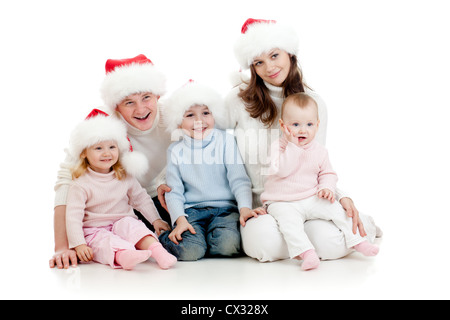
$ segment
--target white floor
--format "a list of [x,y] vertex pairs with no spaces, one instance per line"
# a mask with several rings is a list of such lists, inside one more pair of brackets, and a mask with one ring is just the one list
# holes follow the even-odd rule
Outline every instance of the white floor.
[[418,258],[411,257],[407,260],[408,251],[399,254],[394,243],[390,243],[390,237],[386,236],[380,241],[381,251],[377,257],[367,258],[354,253],[342,259],[333,261],[323,261],[317,270],[306,272],[300,270],[299,261],[291,260],[263,263],[246,257],[231,259],[205,259],[195,262],[180,262],[171,270],[160,270],[155,263],[150,260],[137,266],[133,271],[115,270],[100,264],[87,264],[65,270],[49,269],[43,261],[28,260],[13,262],[14,267],[5,270],[0,275],[2,299],[152,299],[175,300],[186,299],[190,300],[207,299],[246,299],[250,300],[271,299],[279,300],[304,299],[450,299],[449,287],[450,281],[447,271],[450,270],[448,260],[433,266],[424,265]]

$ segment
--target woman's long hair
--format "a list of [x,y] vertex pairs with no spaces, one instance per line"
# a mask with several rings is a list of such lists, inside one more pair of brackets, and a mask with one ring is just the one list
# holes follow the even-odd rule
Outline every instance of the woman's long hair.
[[[251,73],[251,77],[245,89],[241,89],[239,96],[244,102],[246,106],[246,110],[252,118],[259,118],[264,125],[270,128],[277,119],[279,111],[269,94],[269,90],[264,83],[261,77],[258,76],[253,65],[250,66]],[[286,79],[282,84],[283,90],[283,96],[286,97],[292,94],[300,92],[305,92],[305,88],[309,88],[303,81],[303,75],[296,56],[292,54],[290,57],[291,63],[289,72]]]

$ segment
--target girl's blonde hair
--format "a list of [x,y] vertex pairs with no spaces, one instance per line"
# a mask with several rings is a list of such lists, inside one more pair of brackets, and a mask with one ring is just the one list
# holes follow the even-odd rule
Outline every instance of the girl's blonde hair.
[[[85,148],[80,155],[78,163],[71,169],[72,177],[72,179],[76,179],[83,175],[87,170],[88,166],[89,168],[89,163],[87,157],[85,156],[86,152],[86,148]],[[126,172],[120,161],[120,159],[118,159],[118,160],[112,167],[112,168],[115,173],[116,179],[121,180],[126,177]]]

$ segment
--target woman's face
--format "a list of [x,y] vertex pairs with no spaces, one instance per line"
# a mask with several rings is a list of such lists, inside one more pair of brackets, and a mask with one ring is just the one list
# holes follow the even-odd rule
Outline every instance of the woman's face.
[[291,64],[290,55],[286,51],[279,49],[274,49],[266,53],[264,53],[254,58],[253,65],[256,73],[265,81],[272,85],[280,87],[286,79],[289,73]]
[[128,96],[119,103],[116,109],[129,124],[134,127],[142,131],[145,131],[151,129],[154,123],[157,113],[157,102],[159,97],[149,92],[140,93],[132,94]]

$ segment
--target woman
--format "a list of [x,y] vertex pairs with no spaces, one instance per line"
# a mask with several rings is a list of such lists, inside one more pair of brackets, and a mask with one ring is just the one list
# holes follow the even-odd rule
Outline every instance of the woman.
[[[327,110],[323,100],[303,82],[302,73],[297,61],[298,37],[291,27],[273,21],[249,19],[243,25],[241,34],[235,45],[235,54],[242,70],[250,69],[250,78],[247,82],[241,79],[241,83],[233,89],[226,98],[230,121],[229,127],[234,129],[239,149],[252,182],[253,198],[253,207],[261,207],[260,194],[262,193],[269,163],[268,151],[273,140],[279,138],[279,112],[282,102],[288,95],[299,92],[305,92],[314,97],[318,104],[321,125],[316,140],[325,145],[327,122]],[[269,215],[261,215],[249,220],[241,219],[243,248],[246,254],[261,261],[271,261],[289,258],[287,247],[278,228],[276,221]],[[352,252],[346,248],[343,234],[331,221],[313,220],[305,223],[305,230],[321,259],[336,259],[342,257]],[[361,236],[368,236],[369,241],[373,241],[376,235],[381,233],[374,224],[372,219],[363,215],[360,216],[351,199],[338,189],[336,197],[353,221],[353,233],[359,232]]]
[[[101,93],[107,113],[124,121],[132,148],[144,154],[148,160],[149,168],[146,174],[138,179],[142,187],[150,194],[161,217],[170,224],[170,218],[168,214],[161,206],[157,196],[157,189],[164,181],[164,170],[166,163],[166,151],[171,142],[170,135],[162,124],[162,119],[160,115],[158,99],[166,92],[165,83],[165,77],[146,56],[140,55],[134,58],[117,60],[110,59],[105,63],[106,75],[101,87]],[[74,250],[69,250],[66,231],[65,219],[67,194],[71,180],[70,164],[72,159],[66,158],[59,171],[55,189],[54,228],[55,236],[55,253],[49,263],[50,267],[67,268],[71,265],[77,265],[77,258]]]

